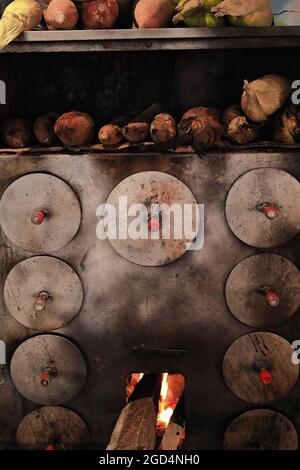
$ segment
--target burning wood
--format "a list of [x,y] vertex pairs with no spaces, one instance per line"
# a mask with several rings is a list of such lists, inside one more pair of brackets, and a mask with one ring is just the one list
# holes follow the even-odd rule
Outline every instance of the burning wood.
[[[184,377],[179,374],[171,374],[165,373],[161,375],[138,373],[130,374],[126,379],[126,405],[121,412],[111,437],[107,450],[152,450],[160,445],[160,449],[176,448],[180,445],[184,438],[184,427],[174,422],[169,425],[172,416],[177,405],[183,394],[185,383]],[[161,443],[159,438],[163,436],[167,428],[168,430],[165,441]]]
[[[168,426],[175,409],[183,393],[185,385],[185,381],[183,376],[179,374],[173,374],[163,373],[161,381],[160,395],[158,407],[158,411],[156,427],[156,432],[159,437],[163,436],[165,431]],[[137,385],[143,377],[145,373],[133,373],[126,378],[126,404],[129,401]]]

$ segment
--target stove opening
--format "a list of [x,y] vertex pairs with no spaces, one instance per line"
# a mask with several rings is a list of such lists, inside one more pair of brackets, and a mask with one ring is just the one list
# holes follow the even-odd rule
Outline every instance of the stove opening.
[[124,407],[121,412],[112,434],[110,442],[107,449],[112,450],[175,450],[183,447],[185,436],[184,401],[185,378],[182,374],[164,372],[159,374],[137,373],[133,373],[127,376],[125,380],[126,388],[126,402]]

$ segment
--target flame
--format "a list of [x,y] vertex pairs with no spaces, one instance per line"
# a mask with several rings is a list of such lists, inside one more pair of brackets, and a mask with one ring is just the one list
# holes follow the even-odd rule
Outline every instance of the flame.
[[160,394],[160,399],[162,400],[166,400],[168,391],[168,373],[164,373],[163,375]]
[[156,425],[157,434],[161,436],[165,431],[169,423],[174,411],[176,404],[174,408],[171,406],[167,406],[166,401],[168,394],[169,389],[168,382],[168,373],[164,373],[162,379],[161,389],[160,393],[159,410],[157,420],[157,427]]
[[163,373],[160,393],[159,408],[156,429],[157,435],[162,436],[164,433],[170,421],[179,400],[183,392],[185,384],[185,381],[183,376],[179,374],[173,374]]

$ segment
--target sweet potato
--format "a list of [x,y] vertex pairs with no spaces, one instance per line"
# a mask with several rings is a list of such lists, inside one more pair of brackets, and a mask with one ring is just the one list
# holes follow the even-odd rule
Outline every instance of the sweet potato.
[[113,124],[107,124],[102,127],[99,131],[98,136],[100,142],[104,145],[116,145],[123,141],[123,136],[121,132],[121,128],[117,125]]
[[54,128],[55,133],[64,144],[68,146],[78,146],[83,145],[89,143],[93,139],[94,133],[94,128],[95,128],[93,119],[89,115],[85,113],[75,111],[71,111],[60,116],[55,123]]
[[45,21],[49,30],[69,30],[74,28],[77,23],[79,18],[79,14],[77,9],[74,3],[70,0],[52,0],[49,4],[48,8],[44,11],[44,15]]
[[54,125],[56,121],[59,116],[57,112],[50,112],[42,116],[38,117],[34,123],[33,130],[37,141],[44,145],[52,145],[56,143],[57,137],[54,131]]
[[125,138],[130,142],[135,143],[143,142],[149,137],[150,131],[150,125],[156,115],[162,111],[161,105],[158,103],[154,103],[142,113],[137,116],[131,120],[129,124],[128,124],[122,128],[122,133]]
[[109,29],[113,27],[117,20],[119,15],[119,6],[117,0],[93,0],[82,3],[81,11],[81,15],[82,21],[84,25],[87,29]]
[[151,124],[150,131],[151,136],[153,141],[157,143],[164,143],[169,141],[175,137],[177,133],[176,123],[172,116],[166,113],[159,113],[154,119]]
[[139,28],[160,28],[169,26],[173,17],[175,13],[175,4],[174,0],[139,0],[136,5],[134,11],[134,18],[136,23]]
[[224,128],[220,121],[220,112],[214,108],[200,107],[196,107],[187,111],[183,116],[178,126],[179,132],[179,143],[182,138],[185,143],[191,143],[198,154],[201,155],[203,151],[212,147],[223,147],[225,143],[221,140],[224,134]]
[[1,136],[4,143],[9,147],[16,148],[20,148],[29,147],[32,143],[33,139],[33,135],[30,123],[24,119],[16,118],[8,118],[2,123],[1,128]]

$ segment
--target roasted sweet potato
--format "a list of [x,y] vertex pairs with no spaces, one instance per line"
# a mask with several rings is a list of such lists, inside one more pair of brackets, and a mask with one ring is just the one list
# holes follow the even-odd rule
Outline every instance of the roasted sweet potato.
[[1,128],[1,137],[5,145],[9,147],[16,148],[21,148],[28,147],[32,144],[33,140],[33,135],[31,126],[29,122],[23,119],[19,118],[8,118],[2,123]]
[[177,133],[176,123],[172,116],[166,113],[159,113],[154,119],[151,124],[150,131],[151,137],[154,142],[159,143],[165,143],[169,141],[175,137]]
[[156,115],[162,111],[161,105],[159,103],[155,103],[148,108],[130,121],[127,125],[122,128],[122,133],[125,138],[130,142],[135,143],[143,142],[149,137],[150,131],[150,125]]
[[42,116],[38,117],[34,123],[33,129],[35,137],[36,137],[37,141],[44,145],[54,145],[57,141],[57,137],[54,131],[54,125],[59,115],[57,112],[50,112]]
[[55,133],[64,144],[68,146],[78,146],[87,144],[93,139],[94,133],[94,128],[95,128],[93,119],[89,115],[85,113],[75,111],[71,111],[60,116],[55,123],[54,128]]
[[123,136],[121,130],[121,129],[118,125],[112,124],[107,124],[102,127],[99,131],[98,136],[100,142],[104,145],[116,145],[123,141]]

